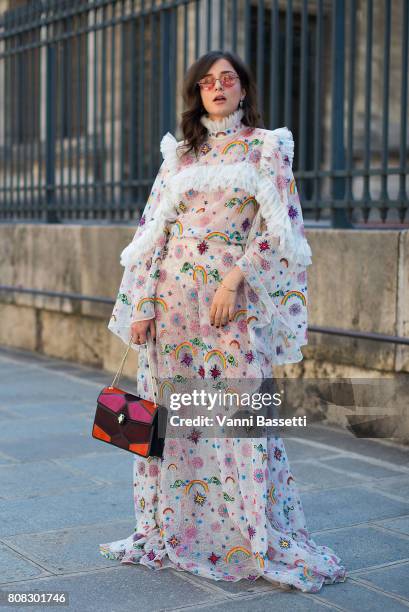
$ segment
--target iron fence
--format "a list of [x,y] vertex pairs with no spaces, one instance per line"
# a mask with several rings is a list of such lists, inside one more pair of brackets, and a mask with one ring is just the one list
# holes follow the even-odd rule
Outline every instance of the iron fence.
[[247,62],[256,78],[265,126],[270,129],[285,125],[294,133],[295,146],[294,170],[306,220],[342,227],[408,225],[408,78],[409,0],[384,1],[360,0],[166,0],[33,0],[3,13],[0,22],[0,215],[1,221],[94,222],[135,222],[143,208],[160,161],[159,140],[168,129],[179,139],[178,116],[182,110],[180,92],[185,70],[201,54],[214,48],[234,50]]

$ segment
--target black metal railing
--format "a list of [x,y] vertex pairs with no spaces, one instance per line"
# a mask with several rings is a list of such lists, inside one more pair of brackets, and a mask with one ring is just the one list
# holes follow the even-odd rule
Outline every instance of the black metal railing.
[[[92,296],[79,293],[45,290],[41,290],[19,286],[5,285],[0,285],[0,293],[11,294],[23,294],[35,296],[41,296],[67,300],[73,300],[73,302],[89,302],[113,306],[116,299],[99,296]],[[402,345],[409,345],[409,338],[405,337],[375,332],[368,332],[350,329],[346,329],[324,326],[308,325],[309,332],[361,339],[385,342]]]
[[33,0],[18,8],[10,8],[0,18],[0,221],[97,222],[134,222],[143,208],[160,162],[159,140],[168,129],[179,138],[176,121],[182,109],[180,92],[186,68],[202,53],[214,48],[234,50],[247,62],[256,78],[265,125],[270,129],[286,125],[293,133],[295,141],[294,169],[306,221],[330,222],[335,227],[386,227],[408,225],[408,82],[409,0],[374,2],[370,0],[302,0],[296,3],[289,0]]

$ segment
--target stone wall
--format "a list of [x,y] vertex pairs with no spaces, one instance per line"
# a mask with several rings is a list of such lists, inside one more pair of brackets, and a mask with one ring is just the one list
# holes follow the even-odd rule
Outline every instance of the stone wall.
[[[309,305],[309,324],[335,327],[409,337],[409,231],[306,229],[313,254],[313,263],[308,269]],[[119,262],[119,254],[134,236],[134,227],[30,224],[2,224],[0,230],[1,284],[115,298],[123,270]],[[126,346],[106,328],[113,308],[108,305],[50,297],[0,292],[0,345],[24,348],[52,356],[103,368],[110,372],[116,372]],[[298,364],[274,368],[274,377],[330,378],[394,379],[398,388],[406,389],[409,382],[409,346],[309,332],[308,345],[303,348],[304,360]],[[345,410],[327,403],[324,417],[326,421],[346,425]],[[137,368],[136,352],[131,350],[126,361],[124,373],[134,376]],[[408,417],[405,406],[396,401],[394,407],[402,416],[401,427],[409,434]]]

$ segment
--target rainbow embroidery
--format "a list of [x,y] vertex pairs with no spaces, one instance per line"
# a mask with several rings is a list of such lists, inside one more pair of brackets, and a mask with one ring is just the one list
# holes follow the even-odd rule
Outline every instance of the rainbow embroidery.
[[247,309],[239,309],[234,313],[233,318],[234,321],[237,321],[243,318],[246,318]]
[[208,277],[207,273],[204,267],[198,264],[194,266],[193,271],[193,279],[195,280],[199,278],[199,275],[202,279],[202,282],[207,285]]
[[296,560],[295,560],[294,564],[296,567],[300,567],[300,565],[303,569],[303,575],[306,577],[311,577],[315,574],[314,573],[310,571],[304,559],[298,559]]
[[208,484],[205,481],[201,480],[193,479],[195,480],[191,480],[185,487],[185,491],[184,489],[185,494],[188,494],[191,488],[196,484],[200,484],[207,493],[209,490]]
[[238,209],[239,213],[243,212],[243,211],[247,205],[252,204],[256,207],[257,207],[257,200],[252,196],[250,196],[244,200],[240,205]]
[[159,394],[160,398],[163,398],[164,396],[164,391],[168,388],[170,392],[171,393],[175,392],[175,386],[169,381],[165,381],[160,385],[159,390]]
[[226,154],[230,149],[235,147],[236,146],[241,146],[243,150],[243,153],[247,153],[248,149],[248,145],[245,141],[241,140],[236,140],[229,143],[223,148],[221,152],[222,154]]
[[288,300],[292,297],[294,296],[300,299],[304,306],[306,305],[306,301],[305,296],[302,292],[294,290],[289,292],[282,298],[281,303],[283,305],[285,305]]
[[292,196],[293,195],[297,193],[297,188],[296,184],[295,179],[292,179],[290,183],[289,192]]
[[256,554],[255,552],[254,558],[258,561],[260,568],[262,568],[263,569],[265,564],[263,556],[262,557],[261,553],[257,552]]
[[208,233],[205,237],[205,239],[209,239],[214,237],[218,237],[222,238],[225,242],[229,242],[229,236],[225,233],[217,231],[215,231]]
[[183,225],[181,221],[179,220],[178,219],[175,223],[175,226],[178,230],[178,234],[180,237],[183,233]]
[[240,343],[236,340],[234,339],[230,341],[229,346],[236,346],[239,350],[240,348]]
[[270,489],[268,495],[270,500],[272,504],[276,504],[277,502],[276,498],[274,496],[275,489],[275,485],[273,484]]
[[259,318],[253,315],[247,318],[247,324],[249,324],[252,320],[257,321],[258,319]]
[[180,351],[183,349],[190,349],[191,353],[192,352],[193,356],[196,352],[192,343],[188,341],[185,341],[181,343],[175,348],[175,354],[176,358],[179,358]]
[[205,356],[205,362],[208,362],[213,356],[217,357],[220,363],[225,370],[226,366],[226,359],[222,352],[218,349],[213,349],[209,351],[208,351]]
[[230,480],[234,485],[236,481],[235,480],[232,476],[227,476],[225,479],[225,483]]
[[246,559],[252,556],[250,551],[244,547],[240,546],[235,546],[229,550],[224,559],[229,564],[232,560],[233,556],[236,556],[242,553]]
[[168,312],[168,307],[166,302],[164,299],[156,297],[152,298],[146,297],[147,298],[142,298],[137,304],[137,310],[141,312],[142,308],[146,303],[157,304],[161,307],[164,312]]

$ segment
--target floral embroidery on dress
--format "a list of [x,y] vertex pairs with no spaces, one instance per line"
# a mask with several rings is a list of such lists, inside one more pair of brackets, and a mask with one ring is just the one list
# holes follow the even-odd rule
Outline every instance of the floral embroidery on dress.
[[[222,379],[236,382],[272,376],[272,366],[302,361],[301,347],[307,343],[307,267],[311,262],[311,251],[304,233],[302,211],[292,168],[294,145],[291,132],[285,127],[274,130],[250,128],[242,123],[243,111],[239,109],[219,122],[202,116],[209,137],[202,146],[197,160],[192,153],[180,158],[178,141],[167,132],[160,145],[164,157],[133,240],[120,255],[125,269],[108,329],[128,344],[132,321],[156,318],[157,339],[154,348],[159,378],[167,379],[176,391],[190,380],[208,381],[214,390],[222,388]],[[124,563],[141,563],[153,569],[175,568],[217,580],[264,579],[312,592],[320,590],[323,584],[345,580],[346,571],[332,549],[315,543],[307,529],[299,491],[290,468],[283,441],[277,436],[250,438],[207,438],[205,427],[192,427],[182,438],[166,438],[163,457],[143,459],[134,455],[134,480],[135,532],[125,539],[99,545],[101,554]],[[245,275],[239,288],[233,320],[219,329],[210,324],[209,313],[214,293],[226,274],[237,264]],[[138,389],[142,396],[152,399],[145,350],[136,344],[131,347],[139,352]]]

